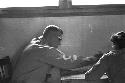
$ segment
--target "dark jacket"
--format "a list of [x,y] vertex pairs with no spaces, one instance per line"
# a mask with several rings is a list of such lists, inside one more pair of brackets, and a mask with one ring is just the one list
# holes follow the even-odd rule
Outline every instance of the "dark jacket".
[[125,83],[125,49],[121,49],[123,50],[116,50],[110,51],[110,52],[103,55],[100,59],[90,70],[85,73],[85,79],[88,80],[97,80],[101,78],[104,73],[108,73],[107,74],[111,82],[112,83]]

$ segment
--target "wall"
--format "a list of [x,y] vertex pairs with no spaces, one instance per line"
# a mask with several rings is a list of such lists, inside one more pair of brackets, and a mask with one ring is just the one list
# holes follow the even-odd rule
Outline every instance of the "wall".
[[62,41],[62,45],[60,49],[66,53],[68,55],[76,54],[77,55],[87,56],[91,56],[97,52],[97,51],[101,51],[106,52],[110,49],[111,49],[111,44],[109,40],[110,35],[118,31],[125,30],[124,25],[125,27],[125,15],[106,15],[102,16],[78,16],[60,17],[46,17],[28,18],[0,18],[0,56],[4,56],[8,55],[11,57],[19,55],[19,54],[16,52],[20,50],[21,46],[22,46],[28,42],[33,36],[37,35],[41,35],[43,30],[46,26],[50,24],[54,24],[62,28],[64,32],[64,37],[63,35],[64,40]]

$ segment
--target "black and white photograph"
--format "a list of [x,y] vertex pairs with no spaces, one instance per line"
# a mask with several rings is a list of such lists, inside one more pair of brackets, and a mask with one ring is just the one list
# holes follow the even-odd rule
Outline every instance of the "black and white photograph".
[[0,83],[125,83],[125,1],[121,0],[115,1],[117,0],[0,0]]

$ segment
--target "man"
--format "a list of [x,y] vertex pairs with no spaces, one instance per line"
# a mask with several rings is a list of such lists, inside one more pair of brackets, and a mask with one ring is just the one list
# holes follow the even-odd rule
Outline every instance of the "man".
[[97,63],[89,70],[85,73],[85,80],[90,81],[99,80],[104,73],[106,73],[108,76],[110,83],[125,83],[125,32],[121,31],[122,32],[118,32],[112,35],[110,41],[111,39],[113,50],[103,55]]
[[[57,49],[58,47],[61,43],[63,32],[59,27],[50,25],[46,27],[43,33],[43,36],[40,36],[37,41],[35,38],[31,41],[31,43],[24,51],[20,58],[20,59],[17,64],[14,70],[12,78],[12,82],[15,83],[47,83],[48,80],[52,80],[48,82],[52,82],[54,83],[58,82],[59,83],[60,81],[59,77],[60,73],[61,72],[57,69],[72,69],[76,68],[81,67],[84,65],[82,58],[76,57],[75,55],[73,56],[67,56],[62,52]],[[53,79],[46,79],[48,73],[52,74]],[[56,73],[55,71],[56,69]]]

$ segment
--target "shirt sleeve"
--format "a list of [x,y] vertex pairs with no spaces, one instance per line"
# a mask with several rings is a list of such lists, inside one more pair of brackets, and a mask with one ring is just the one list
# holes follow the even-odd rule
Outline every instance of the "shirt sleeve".
[[108,57],[109,59],[108,55],[104,54],[94,66],[89,70],[85,73],[85,80],[97,80],[101,78],[103,74],[107,71],[108,67]]
[[40,59],[41,61],[54,66],[62,69],[71,69],[81,67],[82,66],[81,62],[82,64],[82,59],[80,58],[75,57],[77,56],[67,56],[62,52],[54,48],[46,48],[43,53],[42,51],[41,54],[42,54]]

